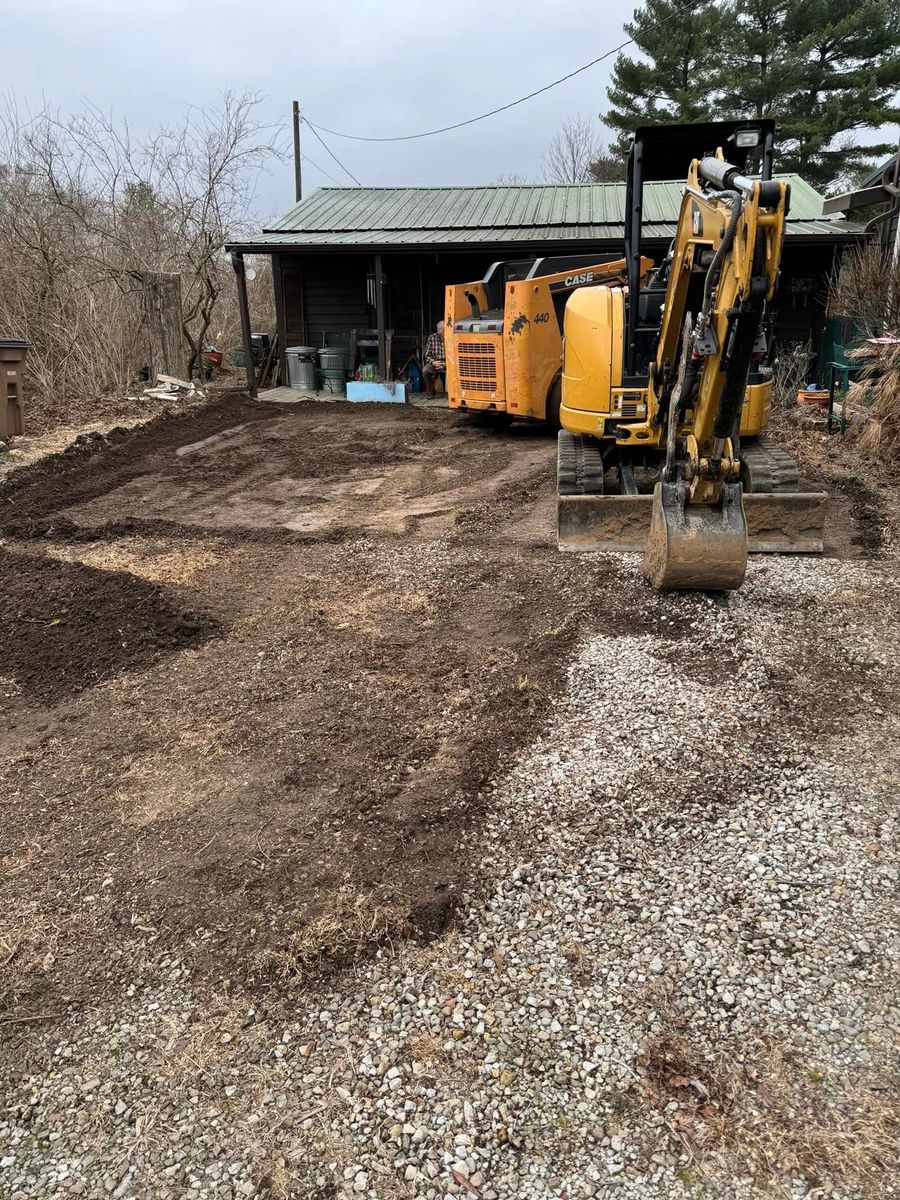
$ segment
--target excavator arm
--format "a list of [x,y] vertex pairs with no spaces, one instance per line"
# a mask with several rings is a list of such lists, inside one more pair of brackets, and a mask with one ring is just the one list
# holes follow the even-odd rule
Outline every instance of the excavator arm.
[[751,179],[723,160],[720,150],[717,156],[692,161],[681,209],[677,235],[671,252],[665,306],[651,383],[653,419],[666,430],[666,453],[662,477],[655,490],[650,532],[644,559],[644,573],[658,588],[735,588],[743,581],[747,559],[747,530],[740,479],[739,424],[754,354],[764,349],[763,326],[766,304],[774,295],[790,189],[783,181]]

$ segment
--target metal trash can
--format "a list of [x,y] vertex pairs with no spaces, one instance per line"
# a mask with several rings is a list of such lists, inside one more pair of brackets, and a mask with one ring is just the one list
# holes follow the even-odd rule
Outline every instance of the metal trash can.
[[316,390],[316,351],[315,347],[297,346],[288,346],[286,350],[286,355],[289,386],[298,390],[307,392]]
[[346,377],[347,350],[342,348],[324,348],[318,351],[319,364],[323,380],[324,391],[338,394],[345,393]]
[[23,387],[25,362],[29,343],[18,339],[0,339],[0,374],[3,380],[4,394],[0,395],[0,440],[5,441],[10,437],[21,435],[24,431]]

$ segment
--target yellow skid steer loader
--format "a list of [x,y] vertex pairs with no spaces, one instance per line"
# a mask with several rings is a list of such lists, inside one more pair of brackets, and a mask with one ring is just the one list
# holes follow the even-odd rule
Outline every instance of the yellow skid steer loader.
[[[445,342],[448,402],[450,408],[505,415],[512,418],[546,421],[555,429],[559,427],[562,327],[566,301],[579,287],[625,283],[626,263],[624,259],[604,262],[588,255],[495,262],[481,281],[446,287]],[[644,272],[654,266],[650,258],[643,260]]]

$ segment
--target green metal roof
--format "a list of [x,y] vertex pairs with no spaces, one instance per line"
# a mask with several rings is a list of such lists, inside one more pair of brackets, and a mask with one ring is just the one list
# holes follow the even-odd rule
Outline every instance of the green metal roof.
[[[329,246],[451,246],[527,242],[621,241],[624,234],[625,183],[549,184],[471,187],[319,188],[257,236],[228,247],[236,249],[321,248]],[[862,230],[842,220],[822,220],[822,196],[797,175],[786,175],[792,190],[787,232],[812,237],[852,236]],[[644,237],[667,240],[673,237],[682,199],[683,180],[647,182],[644,187]]]
[[859,191],[877,185],[881,183],[887,171],[895,165],[897,158],[897,154],[895,153],[874,169],[858,184],[854,191]]

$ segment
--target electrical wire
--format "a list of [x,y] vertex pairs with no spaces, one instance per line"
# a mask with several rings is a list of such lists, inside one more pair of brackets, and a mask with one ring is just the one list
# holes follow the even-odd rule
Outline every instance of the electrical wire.
[[[618,45],[546,85],[503,105],[471,118],[435,129],[414,134],[379,137],[355,135],[334,130],[311,121],[304,115],[301,119],[311,130],[338,166],[360,187],[359,181],[337,157],[321,136],[321,132],[347,140],[372,143],[402,142],[427,138],[469,126],[511,109],[556,87],[617,54],[636,40],[630,37]],[[678,17],[684,17],[684,12],[675,12],[655,23],[651,28],[657,29]]]
[[336,156],[321,136],[316,127],[304,117],[301,117],[302,123],[307,125],[330,156],[337,164],[354,182],[358,186],[362,186],[356,177]]
[[[314,124],[304,116],[304,120],[314,132],[318,130],[344,139],[363,142],[401,142],[426,138],[468,126],[508,110],[550,90],[618,53],[626,47],[634,42],[634,38],[629,38],[619,45],[550,83],[506,104],[469,119],[436,129],[409,135],[385,137],[373,137],[352,135]],[[683,17],[683,13],[674,13],[655,24],[654,28],[658,28],[673,19],[677,15]]]
[[301,158],[303,162],[314,168],[322,174],[327,179],[339,187],[344,186],[336,179],[317,163],[306,155],[305,153],[301,153]]

